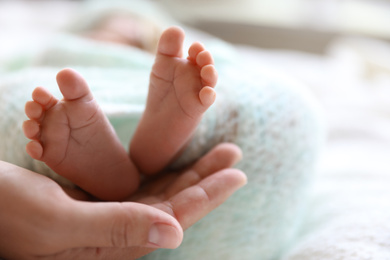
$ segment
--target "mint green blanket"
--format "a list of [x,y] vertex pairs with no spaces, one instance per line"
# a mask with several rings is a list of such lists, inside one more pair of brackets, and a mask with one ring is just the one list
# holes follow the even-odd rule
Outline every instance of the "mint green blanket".
[[[180,167],[197,159],[212,147],[221,142],[234,142],[242,148],[245,157],[237,166],[248,175],[248,185],[237,193],[224,204],[186,232],[183,244],[177,250],[158,250],[143,259],[278,259],[294,242],[305,209],[307,187],[315,170],[315,164],[322,139],[322,126],[318,116],[316,104],[305,89],[280,75],[246,66],[245,60],[241,60],[231,45],[210,37],[206,37],[202,40],[214,56],[220,79],[216,89],[218,97],[216,102],[202,120],[191,143],[172,167]],[[71,67],[77,70],[85,77],[98,101],[106,113],[126,147],[143,109],[147,90],[149,74],[153,61],[153,56],[138,49],[111,44],[98,43],[70,34],[61,33],[41,52],[17,58],[1,65],[0,84],[0,110],[2,114],[0,125],[0,159],[48,175],[65,185],[73,185],[52,172],[40,162],[32,161],[23,149],[28,140],[22,135],[21,124],[26,118],[23,111],[24,103],[29,100],[34,87],[42,85],[60,97],[55,81],[55,75],[62,67]],[[189,30],[187,34],[189,41],[196,40],[198,34]]]

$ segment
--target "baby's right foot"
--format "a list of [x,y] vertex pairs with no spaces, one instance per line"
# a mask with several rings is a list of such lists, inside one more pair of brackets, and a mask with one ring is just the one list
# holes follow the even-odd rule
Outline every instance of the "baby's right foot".
[[149,90],[146,108],[132,141],[130,149],[131,158],[141,172],[150,174],[158,172],[173,160],[189,140],[205,112],[214,102],[216,95],[214,90],[217,80],[217,74],[211,54],[199,43],[192,44],[188,51],[188,58],[182,58],[184,33],[180,28],[172,27],[164,32],[160,39],[154,66],[151,71]]
[[57,81],[63,96],[63,100],[58,100],[53,95],[43,88],[39,87],[32,92],[33,100],[26,103],[25,113],[31,119],[24,123],[23,127],[26,137],[33,140],[26,147],[27,153],[33,158],[44,162],[59,175],[63,176],[90,193],[102,199],[109,200],[123,199],[138,188],[139,180],[138,172],[129,159],[127,153],[119,141],[114,130],[98,105],[83,78],[73,70],[67,69],[58,72]]

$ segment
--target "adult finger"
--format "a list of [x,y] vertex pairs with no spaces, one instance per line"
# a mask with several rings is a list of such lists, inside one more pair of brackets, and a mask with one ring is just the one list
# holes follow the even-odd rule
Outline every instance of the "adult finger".
[[183,190],[165,202],[153,205],[153,206],[162,210],[176,217],[180,224],[184,230],[188,228],[220,205],[236,191],[247,183],[246,175],[238,169],[224,169],[211,175],[202,180],[197,184]]
[[240,160],[242,156],[242,153],[239,147],[234,144],[230,143],[221,143],[216,146],[204,156],[193,165],[183,172],[183,174],[174,182],[167,189],[165,193],[166,197],[169,198],[188,187],[189,187],[197,183],[204,178],[210,175],[223,169],[230,168]]
[[177,220],[170,215],[155,208],[142,204],[130,202],[117,203],[111,202],[102,202],[96,203],[88,202],[74,201],[71,207],[68,207],[68,212],[65,217],[62,224],[65,228],[62,238],[67,248],[96,247],[101,247],[124,248],[134,246],[161,248],[175,248],[179,246],[183,237],[183,232],[181,227]]
[[129,200],[141,202],[149,204],[149,197],[153,197],[157,195],[159,197],[153,199],[160,199],[169,198],[186,188],[198,183],[201,179],[220,170],[231,167],[241,159],[242,153],[239,147],[231,143],[221,143],[216,146],[194,164],[187,168],[181,173],[172,172],[170,173],[166,173],[162,176],[152,177],[152,181],[143,187],[134,195]]
[[222,169],[231,167],[235,164],[240,160],[242,156],[242,152],[240,148],[236,145],[232,143],[221,143],[216,146],[209,152],[193,165],[191,168],[195,171],[202,177],[204,177],[210,174],[218,171]]
[[[198,185],[193,186],[184,190],[167,201],[153,205],[155,207],[175,216],[185,230],[221,204],[232,194],[246,183],[246,176],[238,170],[232,169],[225,169],[210,176],[201,181]],[[123,260],[136,259],[153,251],[153,248],[135,247],[130,248],[90,248],[71,251],[57,259],[70,259],[69,256],[73,259],[112,259]]]

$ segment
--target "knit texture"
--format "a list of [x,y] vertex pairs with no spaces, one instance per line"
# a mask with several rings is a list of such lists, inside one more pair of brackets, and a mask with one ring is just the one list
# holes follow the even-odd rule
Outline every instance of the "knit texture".
[[[197,159],[217,144],[223,142],[232,142],[241,147],[245,158],[236,166],[248,175],[248,184],[225,203],[187,231],[182,245],[177,250],[158,250],[142,259],[277,259],[292,243],[300,226],[301,216],[304,212],[307,187],[315,170],[315,163],[322,140],[322,126],[316,104],[304,88],[280,75],[263,70],[246,67],[245,61],[240,59],[229,44],[210,38],[204,44],[213,53],[220,80],[216,88],[218,96],[216,102],[206,114],[199,126],[191,143],[172,167],[179,168]],[[60,97],[54,77],[61,67],[74,67],[85,77],[95,97],[109,118],[126,148],[143,109],[146,97],[150,69],[153,62],[153,56],[136,49],[97,43],[70,35],[62,35],[42,53],[21,59],[10,67],[2,68],[5,72],[0,81],[0,110],[2,114],[0,125],[0,159],[47,175],[65,185],[73,185],[55,174],[42,163],[32,160],[23,149],[28,140],[22,135],[21,124],[26,118],[23,111],[24,103],[29,100],[34,87],[42,85]]]
[[219,142],[234,142],[242,148],[244,157],[237,167],[243,170],[248,175],[248,184],[220,207],[186,231],[183,244],[177,250],[158,250],[142,259],[277,259],[293,242],[300,226],[307,198],[306,191],[311,178],[315,171],[315,163],[321,141],[321,132],[315,106],[306,98],[304,92],[297,91],[292,83],[260,72],[252,74],[247,72],[227,69],[222,71],[221,83],[218,88],[218,100],[201,123],[192,142],[180,160],[185,164],[198,157]]

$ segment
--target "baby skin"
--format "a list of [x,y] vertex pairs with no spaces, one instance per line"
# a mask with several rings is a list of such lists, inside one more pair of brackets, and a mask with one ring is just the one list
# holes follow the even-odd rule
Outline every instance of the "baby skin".
[[25,113],[29,119],[23,123],[24,135],[31,140],[26,147],[26,151],[32,158],[42,161],[58,174],[68,179],[86,191],[103,200],[123,200],[137,190],[141,173],[151,174],[158,173],[168,165],[186,145],[204,113],[214,102],[216,95],[214,89],[217,79],[217,75],[211,54],[199,43],[192,44],[188,51],[188,58],[182,58],[184,33],[180,28],[172,27],[164,31],[160,39],[154,65],[151,72],[149,90],[146,107],[130,145],[130,155],[122,146],[114,130],[93,96],[85,80],[76,72],[70,69],[64,69],[57,74],[57,82],[63,97],[60,101],[44,88],[38,86],[32,93],[32,101],[26,102]]

